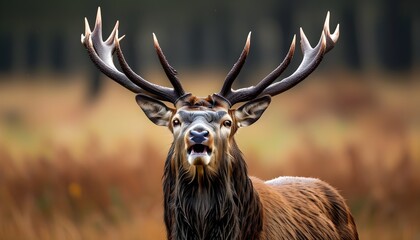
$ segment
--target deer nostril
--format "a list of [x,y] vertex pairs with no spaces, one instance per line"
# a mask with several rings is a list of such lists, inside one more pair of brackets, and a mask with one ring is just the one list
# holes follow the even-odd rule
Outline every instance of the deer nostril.
[[208,130],[198,129],[196,130],[191,130],[190,133],[190,140],[198,144],[203,142],[207,140],[209,135],[209,131]]

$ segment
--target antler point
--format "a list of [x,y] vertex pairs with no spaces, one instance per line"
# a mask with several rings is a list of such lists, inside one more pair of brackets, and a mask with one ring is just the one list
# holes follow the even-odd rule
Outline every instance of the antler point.
[[338,37],[339,33],[339,30],[340,24],[337,24],[337,26],[333,34],[333,35],[337,34]]
[[157,38],[155,34],[156,33],[152,33],[153,37],[154,45],[156,49],[160,49],[160,46]]
[[247,38],[244,50],[248,53],[250,48],[251,33],[251,31],[250,31],[247,37]]
[[85,16],[85,34],[86,36],[91,33],[91,31],[88,20]]
[[324,24],[324,30],[327,34],[328,36],[330,32],[330,22],[329,24],[330,20],[330,13],[328,10],[327,14]]
[[296,34],[294,34],[290,48],[290,50],[289,50],[293,56],[295,50],[296,38]]
[[101,13],[101,9],[102,8],[98,7],[96,19],[96,25],[100,25],[102,21]]
[[340,34],[339,35],[340,31],[339,33],[339,26],[341,25],[337,24],[337,26],[333,34],[330,34],[330,37],[333,41],[335,43],[337,42]]
[[302,52],[304,52],[308,50],[313,49],[303,30],[304,29],[300,28],[301,42],[301,46]]

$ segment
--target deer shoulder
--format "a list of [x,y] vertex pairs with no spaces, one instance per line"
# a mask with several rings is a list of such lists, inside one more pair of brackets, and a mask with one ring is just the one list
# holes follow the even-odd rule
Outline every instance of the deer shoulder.
[[282,239],[353,239],[354,233],[356,232],[354,220],[343,198],[337,190],[324,181],[315,178],[297,177],[288,177],[279,177],[265,182],[255,177],[251,177],[254,187],[258,193],[264,210],[264,224],[265,228],[260,239],[272,239],[273,236],[282,236]]

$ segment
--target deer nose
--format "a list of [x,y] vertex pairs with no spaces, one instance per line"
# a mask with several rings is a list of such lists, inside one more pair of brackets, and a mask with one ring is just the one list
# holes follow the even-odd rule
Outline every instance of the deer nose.
[[202,128],[195,128],[197,129],[192,129],[189,134],[190,134],[190,140],[196,144],[200,144],[208,140],[209,132],[209,131]]

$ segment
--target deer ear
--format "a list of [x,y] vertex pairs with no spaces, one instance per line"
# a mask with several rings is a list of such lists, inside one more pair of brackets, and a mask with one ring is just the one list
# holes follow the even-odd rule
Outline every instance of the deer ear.
[[162,126],[169,126],[170,120],[174,111],[175,110],[168,107],[162,102],[146,95],[141,94],[137,94],[139,95],[136,95],[136,101],[145,114],[151,121],[157,125]]
[[271,101],[271,97],[268,95],[252,100],[246,103],[236,110],[235,111],[235,116],[237,120],[238,126],[239,127],[244,127],[249,126],[256,122],[262,115],[269,105]]

